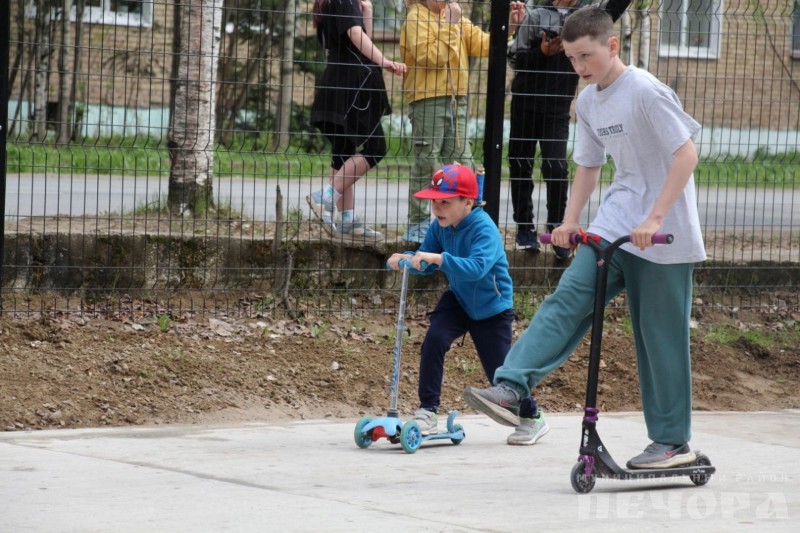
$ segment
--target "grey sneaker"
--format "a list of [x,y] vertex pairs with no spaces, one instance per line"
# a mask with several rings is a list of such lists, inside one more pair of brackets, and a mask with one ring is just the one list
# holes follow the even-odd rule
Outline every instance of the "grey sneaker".
[[337,233],[342,236],[348,236],[354,238],[359,238],[375,240],[383,239],[383,234],[370,228],[362,221],[356,218],[354,221],[341,221],[336,228]]
[[549,426],[546,422],[540,409],[537,418],[524,418],[520,417],[520,424],[516,427],[515,432],[508,436],[507,441],[508,445],[533,445],[550,430]]
[[335,236],[337,231],[334,221],[334,217],[335,207],[332,199],[325,199],[322,190],[318,190],[311,193],[310,195],[306,196],[306,200],[316,218],[321,221],[323,229],[331,236]]
[[689,445],[685,444],[680,446],[675,445],[652,442],[641,454],[631,459],[627,463],[627,467],[632,469],[653,468],[668,468],[686,465],[694,462],[696,458],[696,454],[690,450]]
[[521,398],[520,394],[514,389],[501,382],[500,384],[487,389],[480,389],[468,386],[464,391],[464,399],[469,406],[485,414],[500,424],[513,427],[520,426],[520,419],[518,415]]
[[415,413],[413,419],[419,426],[422,435],[424,436],[438,434],[438,414],[420,407]]

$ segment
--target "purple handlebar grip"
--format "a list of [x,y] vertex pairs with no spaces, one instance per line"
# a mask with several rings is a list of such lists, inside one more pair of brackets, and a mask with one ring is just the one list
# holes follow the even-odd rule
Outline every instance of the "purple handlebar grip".
[[654,234],[652,238],[653,244],[670,244],[673,242],[674,238],[672,234]]
[[[673,234],[654,234],[652,238],[653,244],[671,244],[674,240]],[[539,239],[542,244],[552,244],[552,234],[548,233],[544,233],[539,236]],[[581,238],[579,234],[575,233],[570,235],[570,240],[571,244],[578,244]]]
[[[552,234],[548,233],[544,233],[539,236],[539,239],[542,244],[552,244]],[[575,233],[570,235],[570,240],[571,244],[578,244],[580,241],[580,234]]]

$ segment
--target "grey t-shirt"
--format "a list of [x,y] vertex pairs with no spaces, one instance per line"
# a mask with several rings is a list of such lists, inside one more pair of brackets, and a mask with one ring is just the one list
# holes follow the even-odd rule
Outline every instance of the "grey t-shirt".
[[[587,87],[579,94],[577,102],[577,142],[573,157],[576,164],[587,167],[602,166],[606,161],[606,152],[610,154],[616,166],[613,182],[605,194],[598,211],[588,230],[610,241],[628,234],[645,220],[662,191],[676,150],[699,132],[701,126],[683,110],[681,103],[674,91],[644,70],[629,66],[619,78],[601,92],[595,83]],[[674,244],[652,247],[642,251],[630,244],[622,245],[626,251],[655,263],[666,264],[699,262],[706,258],[697,208],[694,181],[693,176],[665,218],[660,232],[674,234]]]

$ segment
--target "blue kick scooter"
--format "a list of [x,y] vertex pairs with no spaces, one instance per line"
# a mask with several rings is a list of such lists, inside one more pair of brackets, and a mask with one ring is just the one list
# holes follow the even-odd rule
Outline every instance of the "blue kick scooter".
[[[688,476],[695,485],[701,486],[706,484],[715,470],[707,456],[698,451],[694,462],[685,466],[651,469],[625,469],[616,464],[611,455],[601,440],[596,428],[599,414],[599,410],[596,406],[604,312],[609,265],[613,254],[622,245],[631,241],[630,236],[623,236],[607,246],[602,245],[598,236],[589,234],[571,234],[570,238],[571,244],[586,244],[594,250],[597,260],[597,272],[591,332],[588,378],[579,457],[571,472],[570,478],[573,489],[578,493],[589,493],[594,487],[596,478],[606,478],[622,480],[647,479],[681,476]],[[669,234],[655,234],[652,239],[653,244],[669,244],[673,242],[673,236]],[[544,234],[540,236],[542,244],[551,244],[552,234]]]
[[380,417],[374,419],[368,416],[361,418],[355,427],[354,438],[357,445],[361,448],[366,448],[379,439],[385,438],[394,444],[399,442],[406,453],[415,453],[422,443],[433,440],[450,439],[454,445],[460,444],[465,437],[463,426],[453,423],[459,411],[454,410],[449,413],[447,420],[447,432],[423,436],[418,423],[413,420],[405,423],[399,418],[397,406],[398,400],[401,354],[403,335],[406,330],[405,319],[406,300],[408,287],[409,272],[413,268],[408,260],[401,260],[400,264],[402,271],[402,281],[399,310],[397,321],[391,384],[391,394],[390,405],[386,416]]

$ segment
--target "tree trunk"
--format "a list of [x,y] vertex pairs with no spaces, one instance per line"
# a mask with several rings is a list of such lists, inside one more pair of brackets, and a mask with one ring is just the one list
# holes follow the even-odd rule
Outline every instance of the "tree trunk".
[[227,47],[220,59],[219,70],[219,79],[220,83],[218,88],[215,115],[218,128],[217,141],[220,145],[229,147],[232,139],[232,133],[227,118],[236,85],[235,72],[235,66],[238,60],[237,48],[239,37],[239,28],[238,19],[240,12],[240,7],[237,0],[226,0],[223,12],[223,24],[232,23],[233,30],[229,33],[225,32],[222,45]]
[[71,120],[72,98],[70,92],[70,87],[68,69],[68,47],[70,32],[70,24],[69,17],[72,0],[62,0],[61,23],[61,32],[59,45],[58,68],[59,76],[58,99],[58,117],[57,142],[62,143],[68,143],[70,138],[71,126]]
[[651,42],[651,22],[650,18],[649,5],[648,5],[636,11],[640,35],[637,67],[641,68],[645,70],[649,70],[649,65]]
[[[17,0],[17,11],[16,15],[17,31],[17,39],[19,43],[15,50],[15,57],[9,71],[9,98],[13,91],[17,77],[21,68],[23,58],[25,54],[25,48],[21,43],[29,41],[29,36],[25,26],[25,4],[24,0]],[[13,134],[20,112],[26,89],[30,71],[30,59],[29,64],[25,70],[25,74],[22,80],[16,107],[10,119],[7,135],[9,137]],[[32,58],[32,53],[28,55]]]
[[[251,89],[257,82],[260,66],[269,63],[271,44],[269,36],[262,33],[258,38],[258,48],[254,55],[249,54],[245,61],[244,67],[237,72],[231,60],[226,62],[230,67],[224,80],[228,82],[235,81],[225,92],[225,98],[224,107],[220,107],[222,103],[218,102],[219,116],[223,117],[218,124],[222,128],[220,144],[229,146],[233,139],[233,134],[237,118],[242,110],[247,104]],[[228,55],[233,58],[233,53]],[[248,46],[248,50],[253,47]]]
[[35,71],[32,139],[38,142],[43,142],[46,138],[47,93],[49,74],[49,59],[51,51],[50,32],[50,10],[47,0],[36,0],[35,37],[34,53],[35,57]]
[[[82,19],[85,11],[86,0],[76,0],[76,16],[74,42],[73,69],[71,79],[71,109],[75,110],[78,97],[77,93],[78,79],[82,57],[82,53],[83,23]],[[70,135],[70,140],[78,140],[80,136],[81,120],[86,117],[81,116],[77,113],[75,113]]]
[[622,15],[620,19],[621,45],[621,50],[620,57],[624,64],[628,65],[631,63],[632,53],[632,39],[631,18],[627,10]]
[[25,27],[25,4],[24,0],[17,0],[17,11],[15,21],[17,24],[17,39],[19,44],[15,48],[15,55],[9,71],[9,97],[12,93],[12,89],[14,86],[16,78],[20,70],[25,49],[26,48],[20,44],[27,41]]
[[194,217],[206,214],[213,206],[213,173],[215,119],[214,115],[217,65],[221,28],[222,0],[187,0],[184,4],[181,28],[181,52],[175,99],[175,108],[171,120],[169,135],[169,147],[171,163],[168,197],[169,209],[175,216]]
[[180,66],[181,50],[181,34],[182,16],[183,12],[182,7],[182,0],[173,0],[172,46],[172,56],[170,78],[170,97],[169,102],[170,116],[170,131],[172,128],[172,124],[175,114],[175,104]]
[[274,151],[283,151],[289,146],[293,83],[293,62],[296,10],[296,0],[285,0],[285,13],[280,72],[280,85],[277,112],[276,128],[273,146]]

